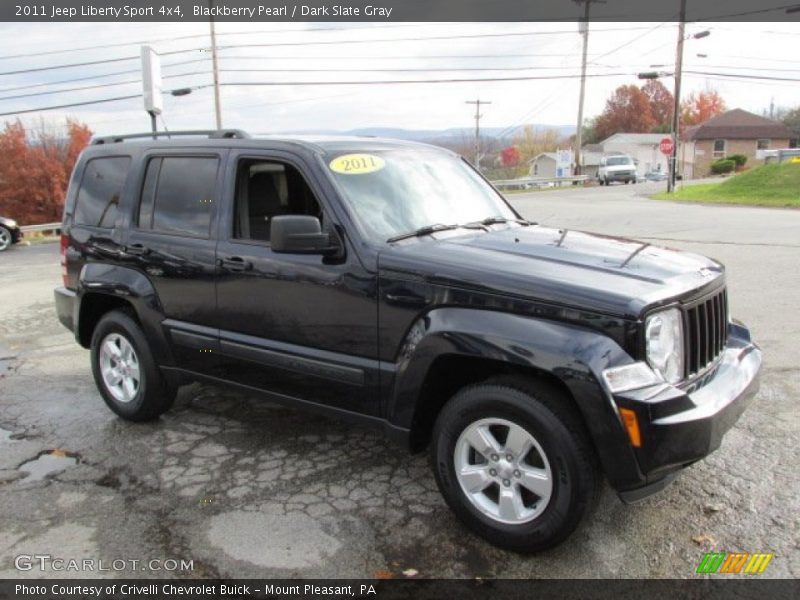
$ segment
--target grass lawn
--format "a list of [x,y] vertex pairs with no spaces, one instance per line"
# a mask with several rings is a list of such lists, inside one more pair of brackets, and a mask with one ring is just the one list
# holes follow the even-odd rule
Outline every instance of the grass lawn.
[[785,163],[759,166],[731,177],[720,183],[690,185],[681,187],[673,195],[665,192],[654,195],[654,199],[707,203],[717,203],[780,207],[800,207],[800,163]]

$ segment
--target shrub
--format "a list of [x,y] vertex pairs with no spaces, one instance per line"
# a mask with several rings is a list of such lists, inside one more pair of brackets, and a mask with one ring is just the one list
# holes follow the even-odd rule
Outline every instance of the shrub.
[[714,174],[724,174],[729,173],[733,171],[736,165],[736,161],[729,159],[722,159],[715,162],[711,164],[711,172]]
[[727,157],[726,156],[726,160],[731,160],[735,162],[735,167],[740,167],[744,166],[747,161],[747,156],[740,154],[735,154]]

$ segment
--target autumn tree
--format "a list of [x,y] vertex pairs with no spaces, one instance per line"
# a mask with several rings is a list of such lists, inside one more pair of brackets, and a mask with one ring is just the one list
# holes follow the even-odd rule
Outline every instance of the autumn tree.
[[726,111],[726,105],[723,99],[717,91],[710,88],[699,93],[693,92],[681,103],[681,115],[680,120],[682,128],[701,124],[709,119]]
[[80,152],[89,143],[92,133],[85,124],[69,119],[63,128],[56,128],[43,123],[35,130],[27,130],[20,121],[5,124],[5,128],[0,134],[0,154],[4,158],[0,163],[0,214],[12,217],[24,224],[33,224],[57,221],[61,219],[64,199],[70,175]]
[[521,156],[519,149],[515,146],[510,146],[503,149],[500,155],[501,159],[501,163],[503,167],[514,167],[520,164]]
[[652,131],[661,133],[670,130],[674,105],[674,96],[668,90],[661,81],[654,79],[648,81],[641,89],[648,99],[652,115],[656,123]]
[[557,129],[536,127],[528,125],[524,127],[520,133],[513,139],[513,145],[518,149],[520,162],[526,163],[541,153],[554,151],[558,148],[561,140]]
[[604,110],[597,118],[595,124],[595,133],[599,140],[603,140],[617,132],[640,133],[650,132],[658,123],[653,113],[648,95],[640,88],[635,85],[624,85],[617,88],[612,96],[608,99]]

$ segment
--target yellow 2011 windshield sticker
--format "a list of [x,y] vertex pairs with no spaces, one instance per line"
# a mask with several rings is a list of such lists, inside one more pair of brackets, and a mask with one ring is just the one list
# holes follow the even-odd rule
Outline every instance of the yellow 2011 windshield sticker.
[[337,157],[329,163],[330,169],[337,173],[352,175],[368,174],[383,169],[386,163],[380,156],[369,154],[350,154]]

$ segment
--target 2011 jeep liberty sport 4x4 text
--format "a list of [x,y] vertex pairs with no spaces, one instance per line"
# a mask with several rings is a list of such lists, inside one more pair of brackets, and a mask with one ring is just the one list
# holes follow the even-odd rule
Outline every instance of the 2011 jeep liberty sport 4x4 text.
[[231,385],[281,403],[374,424],[415,452],[428,448],[435,477],[448,505],[468,527],[498,546],[530,553],[566,540],[588,510],[603,477],[628,502],[662,489],[682,468],[713,452],[756,392],[762,354],[743,325],[729,318],[724,268],[708,258],[627,240],[541,226],[523,219],[467,162],[447,151],[426,145],[367,138],[251,138],[242,132],[225,130],[167,140],[139,139],[142,135],[96,140],[79,158],[68,189],[62,232],[63,286],[54,291],[59,318],[91,352],[92,372],[105,402],[118,416],[135,421],[153,419],[169,409],[180,384],[194,380]]

